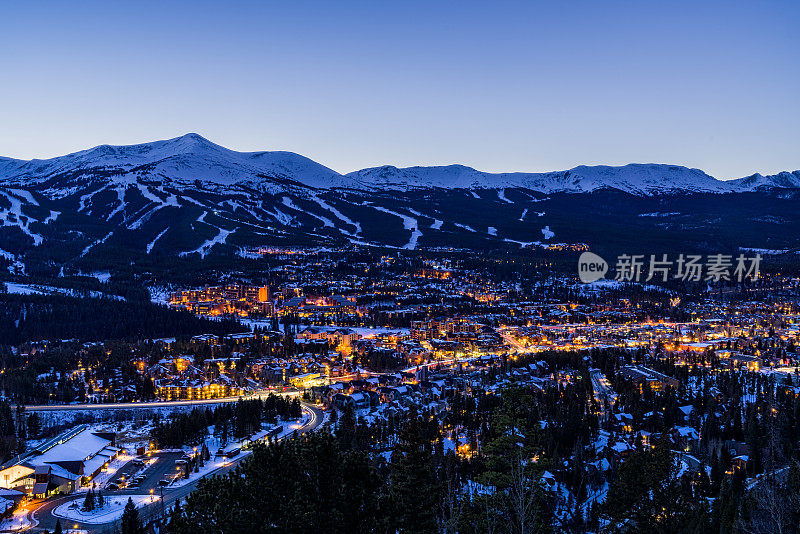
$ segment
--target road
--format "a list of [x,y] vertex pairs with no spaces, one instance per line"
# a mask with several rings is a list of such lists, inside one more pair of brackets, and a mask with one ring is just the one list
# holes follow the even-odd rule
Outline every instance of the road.
[[299,394],[297,391],[290,391],[282,392],[271,390],[263,390],[249,395],[232,397],[226,397],[211,399],[166,401],[113,403],[97,404],[39,405],[25,406],[26,412],[35,412],[89,410],[144,409],[204,405],[212,405],[230,402],[235,402],[241,399],[262,399],[267,397],[272,394],[277,395],[295,396]]
[[533,351],[525,347],[520,343],[514,339],[514,337],[504,330],[498,331],[500,335],[507,344],[512,346],[519,353],[529,353]]
[[[197,486],[199,479],[177,488],[165,488],[163,503],[159,497],[161,492],[158,482],[169,477],[177,472],[175,462],[184,455],[180,452],[155,453],[156,460],[142,473],[146,479],[137,487],[103,492],[104,495],[147,495],[152,491],[155,500],[153,504],[148,504],[139,509],[140,517],[145,519],[156,517],[164,510],[168,511],[178,499],[184,500]],[[37,526],[30,529],[31,533],[45,529],[52,532],[59,518],[53,515],[54,509],[64,503],[77,499],[84,499],[83,494],[77,497],[73,494],[66,496],[35,502],[28,513],[28,519]],[[310,415],[309,421],[296,431],[301,434],[315,430],[321,425],[324,419],[323,411],[315,406],[303,402],[303,407]],[[75,528],[92,532],[106,532],[113,523],[118,523],[118,520],[108,523],[96,525],[61,519],[63,529]],[[233,469],[249,455],[239,455],[222,467],[206,475],[222,475]],[[129,462],[110,480],[117,482],[124,474],[127,478],[136,470]]]

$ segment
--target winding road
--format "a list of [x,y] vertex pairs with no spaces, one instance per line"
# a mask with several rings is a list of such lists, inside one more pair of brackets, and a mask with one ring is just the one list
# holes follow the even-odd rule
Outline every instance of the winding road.
[[[157,517],[164,509],[168,512],[176,500],[183,499],[197,488],[200,478],[177,488],[163,488],[163,504],[160,498],[161,491],[158,482],[175,472],[176,462],[184,453],[166,451],[155,454],[156,460],[146,471],[146,480],[138,487],[103,492],[106,496],[121,495],[144,495],[155,494],[154,502],[139,508],[140,517],[145,519]],[[54,510],[64,503],[85,497],[71,495],[33,502],[32,507],[26,514],[32,525],[27,531],[36,532],[44,530],[53,531],[59,518],[54,515]],[[119,522],[119,518],[102,524],[90,524],[61,518],[62,528],[82,530],[89,532],[105,532]],[[303,402],[303,408],[310,416],[308,421],[296,431],[301,434],[317,429],[324,422],[324,414],[321,409],[313,405]],[[232,470],[249,455],[239,455],[220,468],[205,475],[210,476],[222,475]],[[121,409],[125,406],[141,409],[143,403],[117,404],[116,409]],[[147,407],[160,403],[148,403]],[[282,439],[293,435],[287,433]],[[103,407],[108,405],[86,405]],[[212,402],[220,402],[219,398]],[[78,410],[77,405],[72,405]]]

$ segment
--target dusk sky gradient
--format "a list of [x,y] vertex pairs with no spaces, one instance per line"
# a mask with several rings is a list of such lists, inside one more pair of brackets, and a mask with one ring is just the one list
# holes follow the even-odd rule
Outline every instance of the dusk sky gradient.
[[800,1],[640,2],[349,2],[206,2],[5,2],[0,5],[0,155],[27,159],[53,157],[100,144],[134,144],[195,132],[235,150],[292,150],[341,172],[385,164],[401,166],[461,163],[489,172],[563,170],[582,164],[671,163],[700,168],[721,179],[800,168]]

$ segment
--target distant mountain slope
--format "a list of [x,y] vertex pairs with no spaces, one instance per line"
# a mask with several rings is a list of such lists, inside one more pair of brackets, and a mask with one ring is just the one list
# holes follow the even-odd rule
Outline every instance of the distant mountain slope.
[[194,133],[168,140],[129,146],[101,146],[57,158],[27,161],[0,157],[0,266],[19,271],[96,263],[100,259],[125,263],[143,257],[202,258],[264,245],[295,246],[381,246],[408,250],[428,247],[495,248],[547,247],[555,243],[585,243],[593,247],[646,245],[651,252],[676,245],[716,251],[743,247],[790,251],[800,248],[800,215],[795,208],[800,195],[797,172],[722,182],[696,169],[670,165],[582,166],[566,171],[543,173],[485,173],[462,165],[400,168],[385,166],[343,175],[298,154],[287,152],[237,152],[221,147]]
[[344,175],[296,153],[280,151],[238,152],[217,145],[197,134],[192,133],[172,139],[127,146],[103,145],[57,158],[26,161],[0,157],[0,183],[26,186],[51,182],[50,194],[58,194],[58,186],[66,188],[98,179],[107,179],[119,185],[130,185],[139,181],[204,182],[221,186],[241,185],[276,194],[292,187],[321,189],[348,188],[369,191],[437,188],[452,189],[485,189],[524,188],[545,193],[563,192],[582,193],[603,189],[615,189],[636,195],[679,194],[685,192],[721,193],[771,188],[800,187],[800,171],[769,176],[755,175],[737,180],[725,181],[717,180],[700,170],[666,164],[631,164],[623,166],[579,166],[569,170],[539,173],[487,173],[462,165],[399,168],[387,166],[363,169]]
[[580,166],[570,170],[544,173],[487,173],[460,165],[433,167],[417,167],[401,168],[386,166],[361,170],[346,175],[356,180],[365,188],[401,189],[406,188],[505,188],[522,187],[545,193],[564,192],[582,193],[607,188],[617,189],[633,194],[647,195],[686,192],[701,192],[724,193],[733,191],[730,184],[716,179],[699,170],[679,166],[655,164],[630,164],[622,167],[600,166]]
[[24,161],[7,159],[0,161],[0,181],[25,185],[44,182],[54,178],[87,178],[107,176],[117,183],[134,183],[137,179],[166,180],[192,182],[196,180],[223,185],[247,183],[260,189],[280,190],[292,181],[314,188],[347,187],[356,185],[338,173],[303,156],[289,152],[238,152],[219,146],[196,134],[191,133],[174,139],[127,146],[100,146],[53,159]]
[[766,189],[800,188],[800,170],[792,172],[785,171],[775,175],[762,175],[757,173],[750,176],[731,181],[731,183],[737,191],[754,191]]

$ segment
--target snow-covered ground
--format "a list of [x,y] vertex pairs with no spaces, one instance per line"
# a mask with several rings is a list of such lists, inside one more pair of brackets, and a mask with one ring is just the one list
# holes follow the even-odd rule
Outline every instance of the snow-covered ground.
[[[27,284],[15,282],[4,282],[6,289],[9,294],[38,295],[59,294],[69,296],[84,296],[84,294],[68,288],[63,288],[51,286],[34,284]],[[124,300],[124,298],[117,295],[113,295],[97,291],[88,291],[88,296],[95,298],[109,298],[117,300]]]
[[294,210],[308,215],[319,220],[323,223],[324,227],[330,227],[335,228],[334,224],[331,220],[327,218],[308,211],[301,208],[294,204],[290,198],[285,195],[282,200],[283,204],[287,207]]
[[351,233],[343,229],[338,229],[347,235],[354,237],[361,234],[361,226],[359,222],[354,221],[343,214],[338,210],[314,194],[313,198],[322,208],[332,213],[340,220],[355,227],[356,229],[355,233]]
[[24,508],[19,508],[10,516],[4,519],[0,523],[0,531],[3,532],[22,531],[26,530],[34,525],[27,516],[28,510]]
[[[42,243],[43,237],[36,233],[32,232],[29,228],[30,222],[36,222],[37,220],[22,213],[22,202],[16,194],[11,194],[0,191],[10,204],[9,209],[0,209],[0,226],[16,226],[24,233],[33,239],[34,247]],[[30,193],[25,192],[30,199],[34,205],[39,205],[30,195]]]
[[426,215],[414,209],[408,208],[406,209],[410,212],[419,217],[425,217],[433,219],[434,221],[430,226],[431,229],[437,230],[442,228],[443,221],[432,216]]
[[[205,442],[207,448],[211,453],[212,457],[201,466],[197,472],[191,471],[188,478],[179,478],[174,480],[169,486],[169,488],[178,488],[186,485],[215,472],[222,468],[251,454],[251,450],[242,450],[237,456],[232,459],[220,456],[216,456],[215,452],[223,446],[218,439],[212,435],[207,438]],[[300,429],[310,421],[310,415],[308,411],[304,409],[303,415],[299,420],[283,421],[279,423],[284,429],[277,436],[278,439],[283,439]],[[238,447],[242,447],[243,441],[228,443],[225,448]]]
[[162,231],[149,243],[148,244],[146,248],[146,252],[149,254],[150,253],[157,242],[170,228],[168,227]]
[[201,258],[204,258],[213,247],[218,244],[224,244],[230,234],[231,234],[236,230],[227,230],[217,227],[215,227],[218,231],[217,235],[201,244],[197,249],[180,253],[181,257],[200,252]]
[[[208,475],[226,466],[231,464],[233,460],[223,457],[216,457],[212,456],[207,462],[205,462],[203,467],[199,468],[198,472],[191,471],[189,478],[180,478],[176,480],[169,485],[169,488],[178,488],[184,486]],[[237,460],[252,453],[250,451],[242,451],[236,458]]]
[[526,242],[510,239],[505,237],[502,241],[512,243],[519,245],[521,248],[533,245],[538,245],[541,243],[538,241]]
[[[104,488],[108,483],[116,474],[119,469],[120,469],[133,459],[133,456],[121,454],[109,463],[109,465],[98,474],[91,482],[99,488]],[[89,486],[81,487],[79,491],[88,491]]]
[[411,235],[407,244],[402,247],[403,249],[412,250],[416,250],[418,239],[423,235],[419,228],[418,220],[412,217],[378,206],[370,205],[375,209],[402,218],[405,230],[411,230]]
[[89,512],[82,510],[84,499],[86,497],[80,497],[62,504],[57,507],[53,510],[53,516],[72,521],[77,521],[90,524],[103,524],[115,521],[122,517],[123,512],[129,498],[133,501],[136,507],[139,508],[147,504],[157,502],[160,497],[155,495],[112,495],[108,496],[104,495],[104,506]]
[[95,246],[103,243],[112,236],[114,232],[112,230],[102,238],[95,241],[83,249],[79,257],[83,257]]
[[510,204],[514,203],[506,197],[505,193],[505,189],[498,189],[497,192],[498,198],[502,201]]

